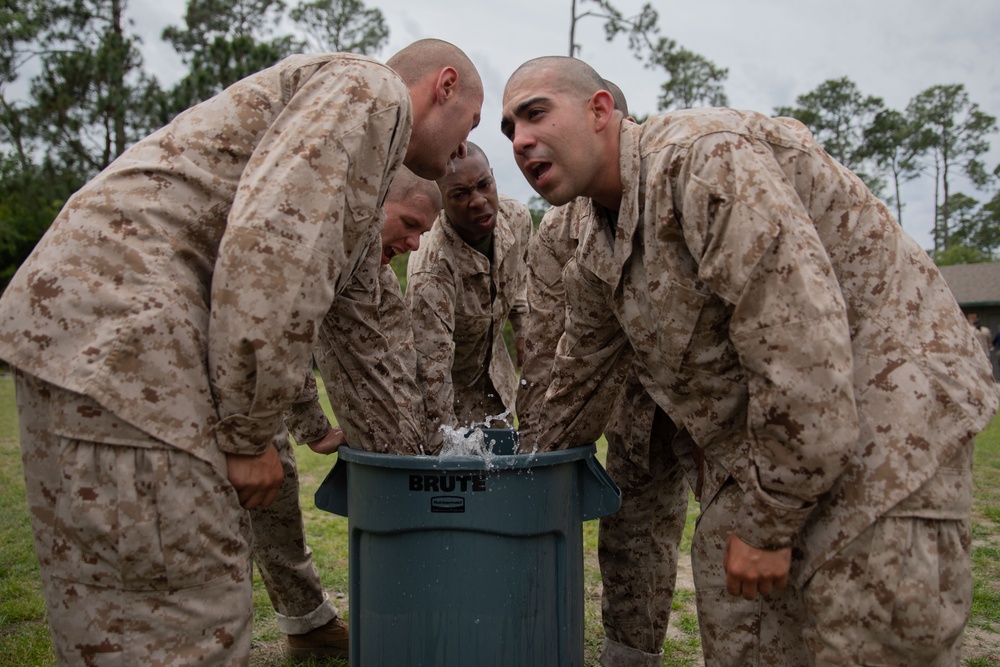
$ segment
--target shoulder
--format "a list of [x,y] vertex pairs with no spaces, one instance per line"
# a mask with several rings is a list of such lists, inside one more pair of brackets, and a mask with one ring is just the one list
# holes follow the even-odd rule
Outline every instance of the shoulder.
[[526,205],[516,199],[501,194],[499,197],[499,203],[498,222],[507,225],[518,237],[524,237],[529,236],[533,230],[533,226],[530,211]]

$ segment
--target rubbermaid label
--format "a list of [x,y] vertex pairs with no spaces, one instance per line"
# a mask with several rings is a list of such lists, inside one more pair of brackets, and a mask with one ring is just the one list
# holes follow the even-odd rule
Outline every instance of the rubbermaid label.
[[464,513],[465,509],[465,498],[458,496],[437,496],[431,498],[431,512],[442,513]]

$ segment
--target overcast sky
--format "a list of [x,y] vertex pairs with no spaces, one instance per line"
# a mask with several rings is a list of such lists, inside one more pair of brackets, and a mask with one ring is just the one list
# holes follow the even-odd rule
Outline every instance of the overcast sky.
[[[655,0],[662,34],[730,71],[725,87],[731,106],[771,114],[777,106],[794,106],[796,96],[812,91],[823,81],[847,76],[865,95],[880,96],[888,106],[902,111],[915,95],[934,85],[961,83],[982,110],[1000,119],[1000,1],[996,0],[825,0]],[[499,132],[501,92],[508,77],[524,60],[543,55],[567,55],[571,0],[366,0],[366,6],[380,8],[389,24],[390,40],[378,57],[383,60],[414,40],[432,36],[450,41],[465,50],[477,66],[484,80],[485,96],[482,124],[469,138],[484,148],[493,165],[500,191],[527,203],[532,193],[514,163],[510,144]],[[624,89],[631,110],[636,114],[655,113],[660,84],[666,79],[662,71],[646,70],[632,55],[623,36],[609,44],[604,37],[602,19],[587,16],[577,22],[576,42],[582,46],[579,56]],[[182,25],[185,0],[131,0],[129,8],[137,32],[143,36],[147,66],[168,84],[183,71],[171,47],[158,39],[164,25]],[[903,226],[925,247],[929,247],[933,210],[933,179],[919,179],[904,190]],[[612,0],[625,16],[639,12],[642,0]],[[1000,161],[1000,134],[994,134],[987,165],[991,171]],[[962,181],[951,187],[982,200],[987,197]],[[592,0],[577,0],[578,14],[597,8]]]

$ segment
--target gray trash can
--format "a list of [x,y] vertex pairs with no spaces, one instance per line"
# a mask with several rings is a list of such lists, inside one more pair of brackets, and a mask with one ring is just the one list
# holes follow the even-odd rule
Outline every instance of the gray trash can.
[[314,496],[318,508],[348,517],[351,666],[408,667],[583,667],[584,630],[582,522],[617,511],[621,492],[594,456],[594,445],[553,452],[515,455],[516,431],[486,430],[486,442],[495,441],[492,458],[386,455],[340,448],[338,461]]

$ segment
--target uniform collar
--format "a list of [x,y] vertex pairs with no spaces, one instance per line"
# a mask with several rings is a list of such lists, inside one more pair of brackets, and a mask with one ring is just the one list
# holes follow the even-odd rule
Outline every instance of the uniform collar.
[[583,226],[580,232],[580,249],[577,254],[578,262],[610,286],[617,286],[621,278],[623,267],[633,252],[633,241],[639,221],[639,181],[640,169],[639,142],[642,127],[624,120],[620,125],[619,166],[623,188],[621,202],[612,240],[608,211],[591,200],[582,203],[585,212]]

